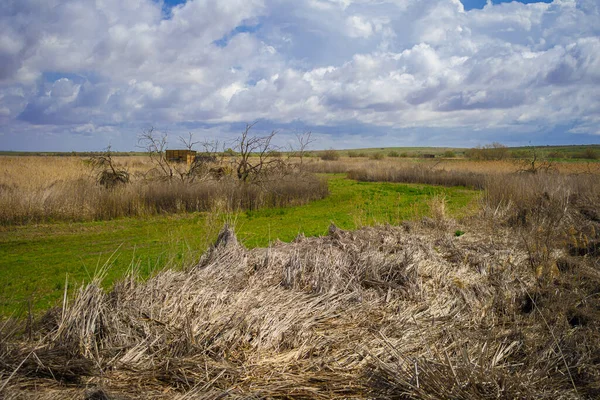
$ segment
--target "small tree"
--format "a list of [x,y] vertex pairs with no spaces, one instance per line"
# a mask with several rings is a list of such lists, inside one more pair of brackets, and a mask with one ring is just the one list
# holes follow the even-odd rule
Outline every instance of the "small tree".
[[541,171],[548,172],[554,169],[553,162],[541,156],[541,155],[535,146],[531,146],[528,152],[528,155],[525,159],[519,160],[521,165],[519,172],[526,172],[536,174]]
[[312,133],[311,131],[306,131],[302,133],[296,133],[296,137],[298,145],[298,148],[294,151],[295,155],[299,158],[300,164],[301,166],[303,163],[303,158],[305,157],[308,146],[316,140],[311,137]]
[[199,178],[209,177],[209,171],[208,164],[217,162],[217,152],[218,142],[208,142],[194,141],[193,134],[189,132],[188,137],[179,136],[179,140],[186,149],[195,152],[194,147],[201,143],[204,147],[204,151],[201,155],[195,156],[191,163],[181,163],[169,161],[166,156],[168,137],[167,133],[160,133],[153,128],[142,132],[138,137],[138,146],[146,151],[155,167],[152,171],[161,179],[169,180],[177,178],[184,182],[192,182]]
[[198,141],[193,141],[193,135],[190,131],[187,138],[182,136],[179,136],[179,140],[186,149],[186,150],[191,151],[195,151],[193,147],[202,142]]
[[101,185],[108,189],[121,185],[127,184],[130,180],[130,173],[125,169],[118,167],[112,158],[111,146],[109,145],[104,151],[97,155],[95,155],[90,158],[90,162],[96,175],[96,181]]
[[175,177],[175,171],[173,167],[166,157],[166,150],[168,142],[167,140],[168,136],[166,133],[160,133],[152,127],[150,129],[143,131],[138,137],[138,147],[142,148],[149,156],[152,162],[156,167],[155,169],[161,178],[169,180]]
[[273,130],[270,134],[263,136],[253,136],[249,133],[256,123],[251,124],[246,124],[246,127],[239,138],[234,141],[233,148],[237,154],[234,163],[238,179],[244,182],[252,181],[257,182],[277,167],[283,167],[285,163],[279,158],[274,156],[278,153],[279,149],[271,143],[273,138],[278,132]]

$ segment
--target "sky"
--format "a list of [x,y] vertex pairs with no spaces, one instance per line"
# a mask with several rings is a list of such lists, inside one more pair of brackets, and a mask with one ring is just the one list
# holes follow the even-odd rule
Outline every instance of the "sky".
[[515,1],[441,0],[1,0],[0,5],[0,150],[29,151],[98,151],[109,146],[118,151],[137,150],[137,135],[151,127],[169,135],[169,148],[178,148],[177,137],[193,133],[196,140],[232,140],[249,123],[256,122],[255,134],[278,130],[277,143],[282,146],[292,145],[296,133],[312,131],[315,148],[349,148],[411,146],[470,147],[495,142],[511,145],[583,144],[600,143],[600,0]]

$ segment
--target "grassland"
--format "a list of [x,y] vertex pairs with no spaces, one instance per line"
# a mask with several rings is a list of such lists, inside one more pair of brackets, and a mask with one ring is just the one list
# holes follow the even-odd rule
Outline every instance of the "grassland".
[[428,200],[442,195],[447,203],[449,213],[456,216],[475,207],[476,192],[461,188],[448,188],[386,183],[366,183],[349,180],[342,175],[329,176],[330,196],[303,206],[272,208],[234,213],[199,213],[152,216],[141,218],[121,218],[109,221],[69,223],[37,224],[3,228],[0,232],[0,303],[2,314],[25,312],[30,299],[35,310],[42,310],[56,304],[62,297],[67,273],[71,288],[91,279],[97,269],[108,263],[110,267],[104,283],[109,286],[133,265],[145,277],[166,266],[185,265],[199,257],[227,220],[233,223],[242,242],[249,247],[266,246],[274,240],[290,241],[300,233],[310,236],[325,234],[331,222],[344,229],[353,229],[361,226],[389,223],[394,224],[428,214]]
[[[534,154],[541,159],[548,159],[562,162],[588,160],[596,160],[600,159],[600,145],[566,145],[544,146],[531,146],[511,147],[505,148],[505,157],[515,160],[531,158]],[[341,150],[337,151],[340,156],[349,156],[352,158],[371,158],[376,157],[381,158],[385,157],[396,158],[420,158],[427,154],[440,158],[468,158],[470,148],[446,147],[386,147],[384,148],[366,148]],[[315,152],[316,157],[322,155],[323,151]]]
[[[0,396],[28,399],[78,398],[135,399],[208,398],[321,398],[500,399],[525,398],[597,399],[600,395],[600,196],[600,164],[592,160],[556,163],[550,157],[489,161],[442,157],[431,160],[399,157],[340,157],[328,162],[311,156],[303,165],[303,173],[320,173],[328,179],[328,196],[299,205],[237,209],[213,207],[209,212],[172,212],[99,221],[5,224],[0,235],[3,308],[25,318],[28,302],[36,312],[60,303],[67,271],[71,287],[86,281],[60,308],[53,308],[34,319],[6,319],[0,327]],[[226,221],[236,227],[217,234]],[[120,280],[127,268],[134,272]],[[104,272],[93,278],[95,269]]]

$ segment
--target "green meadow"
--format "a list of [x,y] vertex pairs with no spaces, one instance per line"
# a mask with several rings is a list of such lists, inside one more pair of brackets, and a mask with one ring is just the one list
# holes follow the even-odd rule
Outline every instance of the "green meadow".
[[343,229],[351,229],[363,226],[389,223],[394,224],[428,215],[430,198],[444,198],[449,215],[458,217],[472,210],[477,198],[477,192],[459,187],[454,188],[388,183],[357,182],[340,175],[327,175],[330,194],[324,199],[303,206],[234,213],[203,213],[164,215],[141,218],[124,218],[108,221],[73,223],[61,223],[5,227],[0,232],[0,315],[22,316],[30,309],[38,311],[60,304],[66,287],[69,292],[90,279],[101,270],[106,269],[104,283],[107,288],[133,268],[143,278],[165,267],[180,268],[197,260],[215,238],[224,223],[234,224],[239,239],[246,247],[268,246],[273,240],[292,241],[300,232],[307,236],[325,235],[331,222]]

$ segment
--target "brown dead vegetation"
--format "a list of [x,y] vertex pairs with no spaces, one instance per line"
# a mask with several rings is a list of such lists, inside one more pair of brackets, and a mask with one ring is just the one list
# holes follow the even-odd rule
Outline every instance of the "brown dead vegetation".
[[[600,268],[597,255],[589,252],[582,256],[555,247],[550,253],[557,269],[548,272],[531,269],[533,253],[505,220],[490,218],[483,222],[467,221],[465,226],[449,220],[433,220],[347,232],[332,226],[328,236],[319,238],[298,237],[294,243],[275,243],[270,248],[247,250],[238,242],[232,230],[226,227],[211,250],[185,271],[165,270],[144,283],[132,276],[106,293],[99,289],[100,278],[84,288],[61,310],[51,310],[30,331],[31,339],[10,335],[9,321],[4,326],[0,350],[0,390],[6,399],[53,398],[119,399],[250,398],[543,399],[597,398],[600,393],[599,312]],[[569,214],[564,221],[598,223],[580,214]],[[456,238],[455,228],[462,228],[468,233]]]
[[[5,321],[0,330],[0,396],[9,399],[41,399],[334,398],[461,399],[599,399],[600,395],[600,185],[594,173],[497,173],[475,178],[483,189],[480,214],[460,223],[446,219],[441,198],[438,212],[418,223],[343,231],[332,226],[326,238],[298,238],[292,243],[276,243],[265,249],[246,250],[229,227],[223,230],[217,242],[198,263],[182,271],[166,270],[142,283],[134,274],[107,293],[100,289],[101,275],[66,304],[24,327],[14,321]],[[434,177],[438,184],[455,184],[453,179],[466,179],[472,171],[440,172],[430,168],[429,175],[418,170],[398,172],[396,176]]]
[[0,157],[0,215],[0,225],[18,225],[41,222],[106,220],[126,216],[142,216],[169,213],[187,212],[252,210],[264,207],[277,207],[303,204],[326,196],[328,192],[325,181],[292,165],[270,170],[268,174],[261,174],[258,179],[246,182],[238,180],[229,164],[194,165],[195,179],[163,179],[165,175],[160,173],[148,157],[107,157],[97,157],[91,161],[75,157]]

